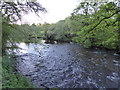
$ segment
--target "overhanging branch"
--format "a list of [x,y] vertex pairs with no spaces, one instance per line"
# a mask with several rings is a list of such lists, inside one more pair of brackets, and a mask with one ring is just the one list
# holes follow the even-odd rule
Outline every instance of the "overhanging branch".
[[109,16],[110,17],[105,17],[98,22],[94,27],[87,32],[88,33],[95,29],[100,23],[106,19],[108,19],[115,15],[115,14],[119,14],[117,13],[120,12],[120,11],[117,11],[116,12]]

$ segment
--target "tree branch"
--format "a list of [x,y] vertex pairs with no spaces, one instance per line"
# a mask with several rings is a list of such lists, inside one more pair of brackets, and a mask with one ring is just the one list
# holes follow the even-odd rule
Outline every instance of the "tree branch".
[[105,17],[98,22],[94,27],[87,32],[88,33],[95,29],[103,20],[111,18],[113,16],[119,12],[120,12],[120,11],[116,11],[116,12],[109,16],[110,17]]

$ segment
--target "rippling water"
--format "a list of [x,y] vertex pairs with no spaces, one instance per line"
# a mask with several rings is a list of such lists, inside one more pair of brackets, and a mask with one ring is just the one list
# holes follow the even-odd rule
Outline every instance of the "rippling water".
[[77,44],[72,43],[54,44],[41,44],[43,45],[37,44],[28,44],[22,43],[18,45],[18,46],[22,48],[19,53],[18,51],[16,54],[20,56],[17,59],[17,70],[25,76],[31,79],[32,82],[38,87],[43,87],[39,85],[42,84],[50,88],[60,87],[61,88],[118,88],[120,85],[120,75],[119,71],[120,65],[120,56],[116,54],[114,54],[114,52],[97,49],[85,49],[81,46]]

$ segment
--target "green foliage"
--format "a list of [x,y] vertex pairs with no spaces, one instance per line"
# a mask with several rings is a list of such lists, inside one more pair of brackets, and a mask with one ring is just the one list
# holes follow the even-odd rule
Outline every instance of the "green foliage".
[[[13,11],[9,18],[9,9],[8,11],[3,13],[3,17],[1,19],[0,17],[0,22],[2,22],[2,30],[0,30],[0,33],[2,33],[1,38],[2,36],[2,43],[0,39],[0,41],[2,44],[0,47],[2,46],[2,50],[4,54],[7,48],[16,48],[16,43],[23,42],[38,42],[40,38],[41,39],[51,40],[62,41],[71,41],[71,40],[75,42],[80,43],[86,48],[88,48],[94,46],[102,47],[110,49],[115,49],[120,51],[120,31],[118,27],[120,18],[119,15],[120,10],[119,10],[118,6],[118,2],[84,2],[80,3],[77,8],[73,10],[72,16],[68,17],[64,20],[62,20],[56,23],[52,24],[45,23],[44,25],[34,25],[36,24],[30,25],[25,24],[21,25],[18,25],[10,23],[14,18],[10,19],[14,14],[18,13],[18,18],[20,15],[19,16],[19,12],[23,11],[20,8],[16,9],[16,5],[20,5],[18,3],[16,4],[11,2],[11,3],[8,2],[6,7],[2,6],[4,10],[8,10],[8,6],[12,7],[15,10]],[[29,80],[23,77],[14,71],[15,60],[10,58],[7,56],[3,56],[3,70],[2,68],[3,74],[3,88],[21,88],[34,87],[30,82]],[[15,12],[19,10],[19,9],[22,11],[17,12]],[[36,9],[33,6],[34,10]],[[34,4],[36,3],[31,3]]]
[[[41,39],[44,35],[42,29],[41,31],[41,26],[33,25],[30,26],[30,25],[25,24],[21,25],[13,24],[9,24],[6,18],[3,18],[2,27],[2,48],[3,54],[7,53],[5,52],[8,47],[10,48],[13,47],[11,48],[15,47],[16,49],[17,45],[16,47],[16,43],[25,42],[37,42],[40,40],[36,37],[41,37]],[[9,44],[11,45],[8,45]]]
[[[2,46],[3,46],[2,48],[3,52],[4,50],[3,55],[8,53],[4,52],[7,50],[5,49],[12,49],[17,48],[16,45],[16,43],[23,42],[31,42],[37,40],[37,39],[32,40],[29,38],[33,37],[37,37],[41,35],[40,32],[41,34],[40,30],[40,26],[33,25],[29,26],[31,25],[23,25],[9,24],[6,19],[3,18],[3,22],[2,33],[3,37],[2,38]],[[2,84],[3,88],[34,88],[34,86],[29,79],[28,79],[24,77],[23,77],[16,72],[14,71],[15,67],[14,65],[16,64],[14,59],[12,59],[7,56],[3,56],[2,63],[3,69],[1,70],[2,72]],[[31,35],[33,36],[30,36]]]
[[65,21],[67,20],[62,20],[54,24],[44,24],[43,27],[42,27],[45,32],[45,37],[44,35],[45,39],[48,39],[60,41],[70,41],[71,40],[70,33],[67,22]]
[[8,57],[9,56],[4,56],[2,60],[2,67],[3,65],[2,72],[2,88],[34,88],[34,85],[30,82],[32,81],[28,81],[30,80],[26,78],[21,76],[21,75],[16,72],[15,72],[14,68],[15,70],[15,60]]
[[[54,24],[49,24],[42,26],[47,28],[42,29],[45,30],[45,36],[46,38],[49,37],[55,40],[71,41],[71,40],[75,42],[80,43],[86,48],[92,47],[93,46],[104,47],[104,48],[120,50],[120,45],[119,41],[120,41],[119,37],[120,35],[118,26],[119,22],[118,24],[119,15],[118,12],[120,12],[119,8],[118,7],[118,2],[89,2],[85,1],[87,2],[81,2],[76,8],[71,15],[73,16],[68,17],[64,20],[62,20]],[[66,37],[67,36],[69,37]]]
[[[46,12],[46,9],[42,7],[42,5],[37,2],[31,2],[31,0],[29,1],[30,0],[26,1],[14,1],[12,0],[11,2],[7,2],[4,0],[2,0],[1,5],[1,10],[0,14],[3,14],[1,15],[0,16],[2,16],[2,37],[3,35],[2,39],[2,43],[3,49],[2,47],[3,54],[5,54],[5,50],[8,42],[10,42],[12,44],[18,42],[16,43],[23,41],[30,41],[28,40],[29,32],[26,32],[31,30],[25,30],[25,26],[24,29],[22,28],[23,27],[12,23],[14,22],[14,23],[19,20],[21,19],[21,17],[22,13],[26,13],[33,12],[38,15],[37,13],[40,11],[42,12]],[[29,27],[30,29],[29,25],[26,29]],[[1,22],[1,17],[0,20]],[[34,28],[33,25],[32,27]],[[32,33],[34,33],[33,31]]]
[[[98,3],[90,4],[90,2],[83,2],[76,8],[72,14],[71,21],[69,21],[74,23],[69,25],[71,27],[71,31],[75,31],[76,35],[77,36],[73,37],[73,41],[81,43],[83,46],[87,48],[92,46],[96,46],[103,47],[111,49],[117,49],[119,48],[116,48],[120,46],[119,41],[120,41],[119,39],[120,33],[119,35],[118,20],[118,12],[120,12],[117,5],[118,2],[114,2]],[[79,12],[81,9],[85,9],[83,11],[87,8],[88,8],[88,3],[90,7],[93,8],[94,4],[96,4],[93,13],[89,13],[87,10],[88,13],[86,14],[79,14]],[[120,51],[120,48],[119,49]]]
[[0,55],[0,90],[2,87],[2,57]]
[[[1,30],[0,28],[0,37],[2,37],[2,40],[0,40],[0,50],[2,50],[2,59],[3,57],[2,61],[3,69],[1,70],[2,72],[2,84],[3,88],[33,88],[34,86],[28,79],[23,77],[16,72],[14,71],[15,67],[15,60],[3,55],[8,54],[6,51],[6,49],[12,49],[17,48],[16,44],[20,42],[31,42],[37,40],[36,37],[41,36],[42,36],[41,34],[40,27],[35,25],[29,26],[31,25],[21,25],[13,24],[13,22],[14,22],[21,19],[21,15],[24,11],[24,13],[29,13],[31,11],[36,13],[36,15],[39,11],[44,12],[46,12],[46,9],[42,7],[39,3],[35,2],[25,1],[15,1],[7,2],[4,0],[2,0],[0,16],[0,25],[3,25]],[[32,40],[31,37],[34,38],[36,39],[34,40]],[[0,51],[0,55],[1,57],[1,52]],[[1,81],[1,77],[0,80]],[[0,59],[1,61],[1,58]],[[1,66],[0,68],[1,69]],[[0,73],[1,75],[1,72]],[[1,85],[1,82],[0,83]],[[0,27],[1,28],[1,26]]]
[[2,21],[1,12],[0,15],[0,56],[2,56]]
[[[107,48],[112,49],[116,49],[120,46],[118,42],[119,42],[119,38],[118,19],[118,14],[119,10],[117,4],[119,3],[117,2],[82,2],[77,8],[73,10],[72,16],[68,17],[64,20],[62,20],[56,23],[52,24],[45,23],[44,25],[31,25],[31,26],[26,24],[22,25],[9,24],[7,20],[3,25],[3,36],[4,34],[3,41],[3,49],[8,40],[11,42],[22,42],[20,41],[27,42],[31,42],[36,41],[36,42],[40,39],[38,38],[43,38],[47,40],[66,41],[71,41],[71,40],[82,44],[84,47],[88,48],[94,46],[104,47]],[[3,18],[3,22],[4,21],[7,19]],[[81,10],[81,14],[80,12]],[[18,38],[15,38],[16,37]]]
[[7,20],[5,19],[7,18],[3,18],[2,25],[2,50],[4,55],[5,53],[5,51],[7,47],[7,43],[10,42],[11,44],[16,43],[17,43],[23,40],[26,36],[22,30],[21,31],[19,25],[13,24],[9,24]]

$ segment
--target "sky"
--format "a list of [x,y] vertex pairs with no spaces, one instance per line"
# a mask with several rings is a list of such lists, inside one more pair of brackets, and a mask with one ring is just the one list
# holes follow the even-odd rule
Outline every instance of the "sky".
[[[22,25],[24,23],[31,24],[36,23],[34,24],[41,23],[45,23],[43,22],[51,23],[55,23],[59,21],[59,20],[63,20],[67,17],[70,16],[71,12],[72,14],[73,9],[75,9],[79,3],[78,0],[37,0],[41,5],[47,9],[47,13],[39,13],[39,14],[41,18],[40,18],[33,13],[28,13],[30,14],[24,15],[22,17],[22,23],[21,21]],[[18,23],[20,23],[19,21]]]

